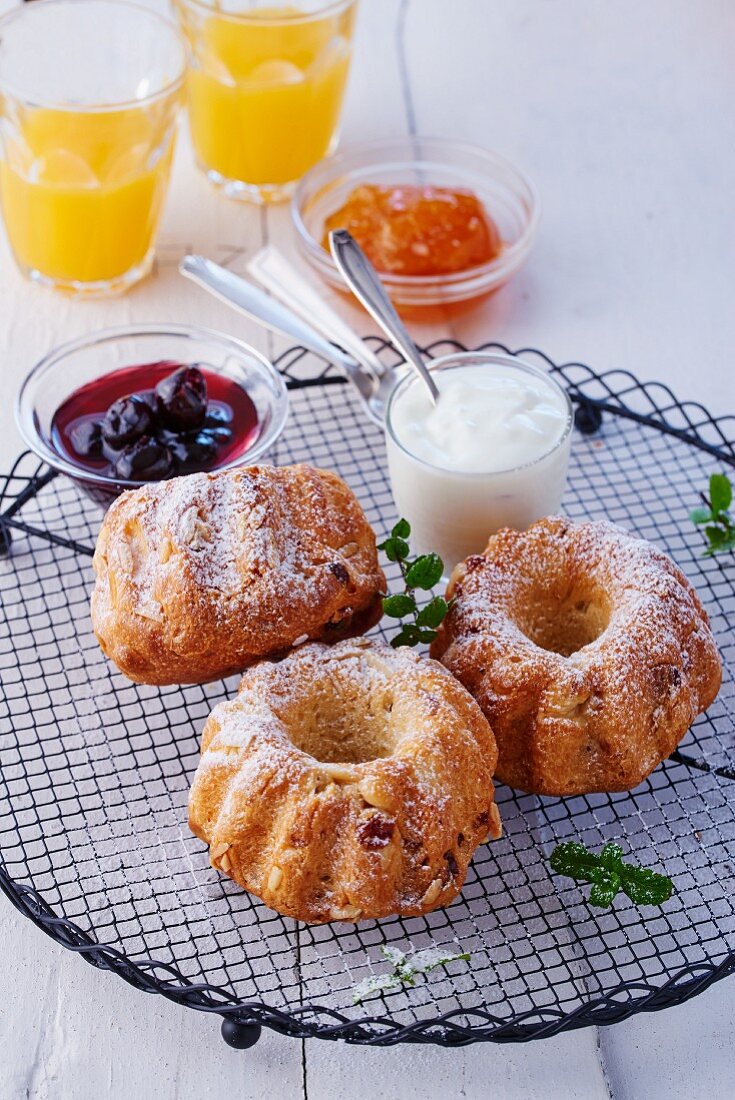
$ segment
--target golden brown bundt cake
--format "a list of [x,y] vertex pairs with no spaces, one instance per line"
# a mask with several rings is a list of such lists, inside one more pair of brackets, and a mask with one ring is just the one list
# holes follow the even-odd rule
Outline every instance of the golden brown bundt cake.
[[483,839],[501,835],[492,779],[497,756],[494,737],[476,702],[442,666],[404,649],[394,650],[382,643],[360,640],[329,646],[314,643],[298,648],[278,663],[262,662],[246,672],[236,699],[216,706],[204,728],[201,759],[190,791],[189,818],[192,831],[209,845],[212,864],[283,915],[310,922],[379,918],[391,914],[418,915],[448,904],[461,890],[472,854]]
[[470,557],[455,569],[447,592],[454,602],[430,650],[474,695],[492,726],[500,749],[496,776],[513,787],[535,793],[561,795],[632,789],[673,751],[696,716],[715,700],[721,681],[720,660],[706,614],[692,586],[677,565],[659,549],[606,522],[575,523],[563,518],[546,518],[520,533],[506,528],[491,538],[483,554]]
[[330,642],[363,633],[380,619],[385,581],[377,560],[375,536],[354,494],[337,475],[302,465],[280,467],[256,466],[210,474],[200,473],[150,485],[123,494],[110,507],[99,534],[94,561],[97,578],[92,598],[92,620],[101,648],[129,678],[141,683],[159,684],[203,682],[241,671],[256,660],[285,650],[302,638]]

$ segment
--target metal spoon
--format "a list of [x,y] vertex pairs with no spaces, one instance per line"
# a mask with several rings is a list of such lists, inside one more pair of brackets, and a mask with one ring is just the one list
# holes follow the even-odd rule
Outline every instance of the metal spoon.
[[384,420],[386,392],[392,388],[391,371],[378,378],[369,365],[357,362],[354,358],[332,344],[302,318],[257,287],[223,267],[200,255],[185,255],[179,265],[180,273],[259,323],[280,334],[291,338],[339,367],[356,388],[372,420],[382,425]]
[[369,346],[329,303],[322,290],[304,276],[288,258],[270,243],[263,247],[249,259],[246,265],[247,272],[272,295],[330,342],[345,352],[377,379],[377,387],[369,402],[369,410],[382,424],[388,400],[393,389],[408,368],[403,363],[391,368],[383,363]]
[[302,273],[286,256],[272,244],[264,246],[248,259],[245,268],[247,275],[251,278],[330,342],[345,352],[378,378],[390,372],[373,351],[330,304],[321,287]]
[[358,244],[347,230],[337,230],[329,232],[329,243],[333,258],[344,280],[361,303],[411,365],[417,370],[430,392],[433,404],[439,399],[439,391],[417,348],[399,317],[374,268]]

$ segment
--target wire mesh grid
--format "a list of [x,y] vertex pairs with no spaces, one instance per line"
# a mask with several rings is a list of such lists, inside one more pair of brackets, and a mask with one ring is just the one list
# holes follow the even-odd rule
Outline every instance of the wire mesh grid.
[[[609,518],[666,548],[693,580],[710,614],[727,673],[720,697],[687,735],[679,750],[632,793],[566,799],[540,798],[498,788],[504,838],[477,850],[460,900],[423,918],[308,927],[281,917],[218,875],[186,824],[186,802],[204,722],[211,707],[234,691],[237,680],[187,688],[144,688],[125,681],[102,656],[88,622],[92,548],[101,513],[69,482],[34,469],[29,456],[7,481],[0,508],[13,550],[0,564],[0,886],[14,903],[55,938],[134,983],[198,1008],[267,1024],[287,1033],[342,1037],[355,1042],[520,1040],[673,1003],[735,968],[735,732],[731,670],[735,646],[728,624],[735,616],[735,562],[702,556],[703,540],[686,518],[711,470],[735,461],[733,424],[713,421],[700,406],[678,404],[665,387],[644,387],[622,372],[600,378],[584,365],[556,368],[577,401],[607,410],[600,431],[586,436],[576,431],[565,510],[572,518]],[[273,461],[305,461],[337,470],[356,492],[380,537],[395,520],[381,432],[369,422],[351,390],[315,357],[293,348],[278,364],[290,380],[292,414]],[[556,842],[577,838],[593,849],[615,839],[642,864],[668,872],[676,891],[663,908],[641,910],[619,897],[610,911],[592,909],[577,883],[552,876],[546,859]],[[380,947],[419,948],[430,945],[471,952],[470,965],[454,964],[418,983],[353,1004],[355,983],[387,968]]]

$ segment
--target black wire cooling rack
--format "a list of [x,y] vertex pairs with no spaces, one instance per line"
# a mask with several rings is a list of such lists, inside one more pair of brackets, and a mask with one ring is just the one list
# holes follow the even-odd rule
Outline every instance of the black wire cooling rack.
[[[233,691],[236,682],[158,689],[132,685],[105,661],[92,635],[88,615],[93,545],[101,513],[67,481],[23,455],[0,487],[0,888],[15,906],[53,939],[142,990],[224,1018],[223,1031],[234,1045],[250,1045],[263,1024],[290,1036],[314,1036],[380,1046],[404,1041],[460,1045],[480,1040],[523,1041],[593,1024],[606,1024],[683,1001],[735,970],[735,696],[731,672],[735,613],[735,557],[704,558],[702,537],[686,518],[713,470],[735,465],[735,417],[714,419],[700,404],[680,404],[666,386],[640,383],[625,371],[598,375],[581,363],[556,366],[534,349],[521,349],[560,377],[579,408],[565,510],[572,518],[608,517],[667,549],[693,580],[710,614],[727,672],[720,696],[667,761],[631,793],[561,799],[533,797],[499,787],[504,838],[478,850],[461,897],[449,908],[418,919],[307,927],[281,917],[211,870],[205,848],[187,830],[185,801],[197,761],[199,735],[210,708]],[[291,389],[292,416],[273,457],[276,462],[305,461],[337,470],[356,491],[379,535],[395,521],[381,434],[330,366],[298,348],[278,361]],[[619,896],[611,910],[594,910],[584,898],[588,889],[550,874],[548,856],[556,842],[577,838],[594,849],[614,839],[639,862],[670,874],[676,893],[662,908],[639,909]],[[353,1003],[354,986],[365,978],[389,969],[380,948],[470,950],[470,962],[435,971],[416,984]],[[435,355],[459,349],[444,341],[428,350]],[[392,351],[376,341],[377,351],[389,361]]]

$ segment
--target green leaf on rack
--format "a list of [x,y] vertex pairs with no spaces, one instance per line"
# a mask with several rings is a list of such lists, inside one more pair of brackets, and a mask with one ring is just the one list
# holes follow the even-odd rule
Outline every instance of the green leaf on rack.
[[660,905],[671,897],[673,890],[673,885],[670,879],[647,868],[641,868],[627,866],[622,888],[629,898],[637,905]]
[[603,908],[609,907],[620,890],[622,885],[621,877],[616,873],[603,867],[598,867],[591,871],[589,880],[593,883],[589,898],[590,904]]
[[390,594],[383,599],[383,610],[386,615],[396,619],[413,618],[413,620],[402,624],[398,633],[390,642],[394,648],[431,643],[437,636],[437,628],[448,613],[449,605],[443,597],[435,596],[420,610],[415,595],[417,589],[429,591],[440,581],[443,573],[443,563],[439,555],[431,553],[409,560],[410,547],[406,540],[411,531],[410,524],[404,519],[399,519],[392,529],[391,534],[379,547],[390,561],[398,563],[405,588],[404,592]]
[[589,899],[591,904],[600,907],[609,907],[621,889],[636,905],[661,905],[670,898],[673,892],[673,885],[669,877],[645,868],[622,862],[623,851],[619,845],[610,843],[605,845],[599,855],[589,852],[584,845],[578,842],[567,842],[557,845],[549,859],[553,872],[593,884]]
[[709,493],[712,512],[716,514],[727,511],[732,503],[732,486],[727,476],[720,473],[711,474],[709,485]]
[[383,550],[389,560],[393,562],[402,562],[407,558],[410,551],[410,547],[404,539],[397,537],[391,537],[379,545],[379,549]]
[[599,855],[599,861],[602,866],[616,872],[620,872],[623,866],[622,861],[623,851],[622,847],[614,843],[606,843],[601,851]]
[[707,541],[705,556],[710,556],[735,550],[735,525],[729,511],[733,498],[733,491],[731,483],[727,475],[720,473],[713,473],[709,480],[709,499],[701,493],[705,505],[691,510],[689,517],[692,523],[703,528],[703,533]]
[[419,628],[412,624],[405,624],[401,629],[397,635],[392,638],[390,643],[393,648],[398,648],[402,646],[407,646],[412,647],[418,644],[421,640],[420,636],[421,632]]
[[454,953],[438,947],[432,947],[413,952],[409,955],[397,948],[382,945],[381,951],[393,968],[392,972],[379,975],[372,975],[360,982],[353,990],[353,1003],[358,1004],[372,994],[404,986],[414,986],[418,977],[429,973],[439,967],[445,967],[450,963],[460,961],[469,962],[472,953],[462,951]]
[[711,508],[700,507],[693,509],[690,513],[690,519],[693,524],[697,525],[701,525],[709,523],[714,519]]

